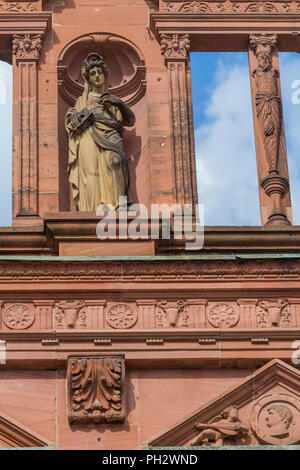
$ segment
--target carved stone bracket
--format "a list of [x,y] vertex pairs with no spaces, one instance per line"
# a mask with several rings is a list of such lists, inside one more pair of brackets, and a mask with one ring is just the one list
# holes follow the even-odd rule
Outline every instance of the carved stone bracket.
[[124,383],[125,375],[125,363],[123,355],[115,355],[101,356],[80,357],[69,357],[68,364],[68,379],[69,401],[69,408],[68,415],[70,423],[98,423],[123,422],[125,418],[125,387]]

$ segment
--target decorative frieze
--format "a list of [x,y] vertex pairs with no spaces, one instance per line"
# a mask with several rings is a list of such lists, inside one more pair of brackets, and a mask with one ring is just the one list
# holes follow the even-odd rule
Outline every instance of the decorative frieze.
[[218,328],[231,328],[237,325],[240,317],[239,312],[236,305],[231,304],[222,302],[220,302],[210,306],[207,315],[208,321],[213,327]]
[[53,311],[55,318],[55,324],[57,329],[66,328],[87,328],[86,315],[86,307],[85,302],[76,300],[74,301],[64,301],[56,302]]
[[9,13],[20,12],[35,12],[39,10],[39,0],[34,0],[36,1],[21,1],[17,2],[7,1],[0,1],[0,13],[5,12]]
[[125,367],[124,356],[120,355],[106,356],[70,357],[68,361],[68,403],[69,407],[68,416],[70,424],[78,423],[82,424],[91,423],[102,423],[123,422],[125,418]]
[[271,301],[259,301],[256,312],[257,322],[257,326],[261,328],[279,327],[282,328],[290,328],[292,325],[292,314],[290,306],[287,301],[281,299]]
[[28,305],[20,304],[14,304],[6,309],[3,315],[3,321],[6,326],[10,329],[17,330],[23,330],[28,328],[32,325],[35,320],[35,316],[34,312]]
[[138,317],[136,309],[133,309],[130,305],[123,303],[118,303],[111,306],[107,311],[105,317],[107,322],[112,328],[119,329],[123,329],[132,328],[136,322]]
[[263,0],[255,2],[252,2],[245,0],[236,1],[232,0],[214,1],[206,0],[205,2],[197,1],[182,1],[178,2],[170,1],[164,1],[162,5],[163,11],[172,13],[185,14],[223,14],[232,13],[243,14],[247,13],[251,14],[256,13],[295,14],[300,12],[300,2],[294,1],[270,1],[270,2]]
[[161,300],[157,302],[155,312],[156,328],[163,328],[184,327],[188,327],[189,315],[187,302],[182,300],[178,300],[177,302],[170,302],[165,300]]

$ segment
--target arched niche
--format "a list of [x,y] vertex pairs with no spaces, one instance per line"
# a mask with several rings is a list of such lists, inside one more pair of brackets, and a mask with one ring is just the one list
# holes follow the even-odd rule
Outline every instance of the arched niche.
[[[64,125],[65,114],[70,107],[74,106],[77,99],[83,92],[83,79],[81,73],[81,64],[90,52],[98,52],[104,59],[109,69],[109,91],[120,98],[130,106],[136,114],[146,116],[146,69],[144,59],[139,49],[127,39],[117,35],[106,33],[90,33],[90,34],[79,37],[67,44],[61,52],[58,59],[58,82],[59,98],[58,102],[59,110],[59,147],[60,211],[75,210],[72,203],[71,190],[68,180],[67,170],[68,154],[68,140]],[[137,119],[136,127],[124,131],[125,152],[129,158],[129,165],[131,177],[131,189],[135,202],[144,202],[138,194],[139,190],[137,186],[137,167],[139,163],[142,145],[141,133],[145,135],[146,124]],[[143,161],[141,166],[145,167]]]

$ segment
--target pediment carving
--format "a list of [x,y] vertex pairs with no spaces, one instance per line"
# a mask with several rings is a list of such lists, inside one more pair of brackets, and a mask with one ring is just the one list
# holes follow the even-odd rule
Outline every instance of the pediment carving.
[[250,446],[257,445],[294,445],[300,443],[300,371],[282,361],[275,359],[259,369],[243,382],[210,401],[171,429],[148,442],[149,447],[194,446],[203,447],[231,446],[242,445]]

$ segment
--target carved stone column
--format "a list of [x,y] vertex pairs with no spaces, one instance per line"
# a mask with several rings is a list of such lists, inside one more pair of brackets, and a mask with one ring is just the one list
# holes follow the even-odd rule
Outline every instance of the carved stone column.
[[288,225],[292,223],[291,202],[290,198],[286,148],[284,130],[283,114],[278,64],[277,34],[250,34],[249,55],[250,77],[252,93],[253,114],[259,186],[262,225]]
[[188,34],[161,34],[161,51],[165,58],[168,69],[171,98],[171,117],[172,123],[175,188],[175,199],[178,204],[197,204],[197,198],[194,137],[192,99],[190,65],[189,56],[190,42]]
[[13,216],[21,216],[38,217],[38,173],[37,132],[37,66],[42,46],[42,36],[38,34],[25,33],[27,34],[13,34],[13,61],[14,83],[14,114],[17,118],[14,123],[14,136],[13,175],[14,199]]

